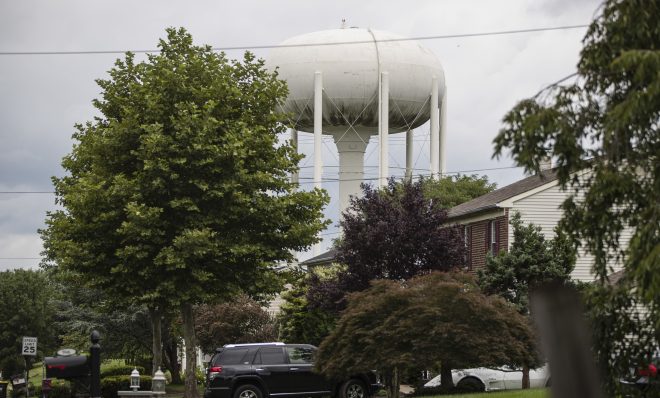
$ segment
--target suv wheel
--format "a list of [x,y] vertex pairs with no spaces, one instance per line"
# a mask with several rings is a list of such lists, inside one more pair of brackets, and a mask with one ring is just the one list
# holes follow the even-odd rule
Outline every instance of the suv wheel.
[[352,379],[347,381],[341,386],[340,391],[340,398],[367,398],[368,396],[367,391],[364,385],[360,380]]
[[237,388],[234,393],[233,398],[262,398],[262,394],[261,389],[253,385],[245,384],[247,385],[242,385]]

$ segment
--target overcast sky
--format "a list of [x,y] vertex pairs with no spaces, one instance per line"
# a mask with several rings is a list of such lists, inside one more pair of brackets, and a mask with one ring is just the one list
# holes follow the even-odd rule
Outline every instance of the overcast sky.
[[[319,30],[339,28],[344,17],[348,25],[376,29],[410,37],[498,31],[585,24],[591,21],[599,2],[592,0],[523,0],[337,1],[255,1],[176,1],[60,0],[56,1],[4,0],[0,3],[0,52],[153,49],[167,26],[186,27],[198,43],[219,47],[276,44],[292,36]],[[502,116],[519,100],[533,95],[540,89],[574,72],[585,28],[533,33],[424,41],[423,45],[433,50],[443,64],[448,90],[447,171],[458,171],[508,167],[512,165],[511,159],[492,160],[492,141],[501,125]],[[90,120],[95,114],[90,101],[100,93],[94,79],[104,77],[118,55],[0,55],[0,192],[52,192],[51,176],[62,176],[60,159],[71,151],[73,124]],[[0,194],[0,269],[37,267],[42,246],[37,230],[43,226],[46,212],[55,208],[54,195],[46,193]],[[428,168],[428,126],[416,130],[415,146],[416,168]],[[523,176],[519,168],[474,172],[486,175],[501,187]],[[405,153],[402,138],[391,140],[392,166],[405,165]],[[372,144],[367,150],[366,176],[375,176],[378,153]],[[325,165],[337,166],[334,148],[330,141],[324,147]],[[339,210],[334,197],[326,212],[335,221]],[[301,137],[301,151],[312,154],[311,138]],[[327,167],[323,177],[337,178],[337,168]],[[336,230],[334,226],[326,232],[324,247],[329,244]],[[324,185],[332,194],[336,194],[337,182]],[[301,177],[311,176],[311,167],[301,170]],[[268,57],[268,50],[254,51],[259,57]],[[241,57],[242,51],[229,51],[231,58]]]

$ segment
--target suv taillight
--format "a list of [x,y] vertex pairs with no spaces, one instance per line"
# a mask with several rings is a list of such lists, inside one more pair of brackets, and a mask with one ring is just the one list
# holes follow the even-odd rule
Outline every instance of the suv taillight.
[[657,367],[653,364],[650,364],[647,368],[643,368],[638,370],[638,373],[640,376],[655,377],[657,376],[658,371]]
[[213,378],[222,372],[222,367],[220,366],[214,366],[209,369],[209,376],[211,379]]

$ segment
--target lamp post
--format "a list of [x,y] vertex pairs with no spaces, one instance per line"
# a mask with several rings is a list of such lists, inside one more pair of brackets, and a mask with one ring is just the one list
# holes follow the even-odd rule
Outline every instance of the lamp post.
[[137,391],[140,387],[140,375],[137,369],[135,367],[134,369],[131,373],[130,378],[130,388],[134,390],[132,391]]
[[155,373],[153,378],[152,379],[152,392],[155,394],[165,394],[165,389],[166,379],[164,374],[159,367],[157,371]]

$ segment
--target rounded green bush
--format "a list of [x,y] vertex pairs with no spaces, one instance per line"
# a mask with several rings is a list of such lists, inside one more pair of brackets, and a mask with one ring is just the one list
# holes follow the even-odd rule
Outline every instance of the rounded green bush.
[[[122,375],[120,376],[109,376],[101,379],[101,396],[104,398],[117,398],[118,396],[117,391],[126,391],[130,390],[130,375]],[[140,376],[140,390],[150,390],[151,388],[152,376]]]

